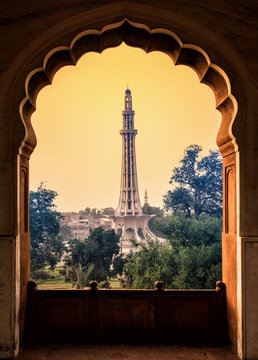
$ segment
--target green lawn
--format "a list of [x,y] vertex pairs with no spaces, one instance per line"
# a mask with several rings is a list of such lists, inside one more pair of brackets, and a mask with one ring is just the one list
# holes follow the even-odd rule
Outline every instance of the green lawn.
[[122,289],[122,288],[117,278],[112,278],[110,281],[111,288],[114,289]]
[[[53,270],[47,269],[44,270],[51,274],[52,278],[45,280],[40,279],[36,281],[37,285],[37,288],[41,290],[44,289],[49,289],[53,290],[62,289],[75,289],[72,287],[72,283],[65,282],[65,276],[59,274],[59,269],[62,269],[62,267],[58,267]],[[120,283],[119,283],[118,279],[114,278],[113,277],[110,281],[111,287],[113,289],[121,289]]]
[[40,289],[73,289],[72,284],[72,283],[65,282],[65,276],[59,276],[53,279],[43,280],[38,280],[37,283],[37,288]]
[[[49,273],[50,273],[53,278],[48,279],[44,280],[42,279],[36,280],[37,286],[38,289],[72,289],[72,283],[65,282],[65,276],[59,274],[59,269],[63,269],[62,267],[58,267],[53,270],[47,269],[47,268],[43,270]],[[31,280],[33,280],[36,281],[33,279]]]

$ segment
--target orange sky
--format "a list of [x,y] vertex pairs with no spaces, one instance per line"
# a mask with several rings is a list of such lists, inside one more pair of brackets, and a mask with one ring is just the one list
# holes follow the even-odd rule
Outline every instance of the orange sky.
[[205,150],[216,147],[215,141],[221,119],[220,113],[215,110],[215,99],[212,90],[205,85],[199,83],[199,79],[193,70],[185,66],[175,66],[168,56],[159,52],[147,54],[142,50],[128,47],[124,44],[117,48],[105,50],[102,54],[88,53],[81,58],[75,67],[67,66],[59,70],[55,76],[52,85],[44,88],[39,94],[37,100],[37,110],[31,118],[38,140],[38,144],[31,158],[30,189],[35,191],[40,182],[45,181],[46,187],[57,191],[59,195],[56,201],[58,211],[78,211],[88,206],[100,208],[111,206],[116,207],[118,203],[120,184],[121,158],[121,147],[122,141],[119,131],[122,127],[122,112],[124,105],[124,94],[127,84],[132,93],[135,116],[135,127],[138,131],[136,138],[136,153],[140,198],[143,205],[144,190],[148,189],[149,203],[154,206],[162,206],[162,197],[171,186],[169,182],[173,167],[177,165],[183,154],[184,148],[193,143],[203,146]]

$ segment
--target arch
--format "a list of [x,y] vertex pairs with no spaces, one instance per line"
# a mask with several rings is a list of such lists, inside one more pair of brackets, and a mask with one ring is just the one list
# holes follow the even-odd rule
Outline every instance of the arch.
[[207,85],[212,89],[215,96],[217,110],[221,111],[222,117],[222,122],[217,137],[217,144],[223,156],[237,151],[237,146],[235,138],[232,132],[232,126],[237,113],[237,102],[231,92],[230,82],[225,72],[218,66],[212,63],[204,50],[197,46],[192,44],[184,44],[177,35],[167,29],[157,28],[151,29],[146,25],[135,23],[125,18],[123,21],[105,26],[100,30],[94,29],[83,31],[74,37],[69,46],[60,46],[53,49],[45,56],[41,67],[36,68],[29,73],[25,81],[25,91],[26,95],[20,104],[20,115],[25,128],[25,135],[20,148],[20,153],[31,154],[36,145],[36,137],[30,119],[32,114],[36,109],[36,99],[39,92],[44,86],[51,84],[55,73],[62,67],[66,65],[75,65],[82,55],[88,52],[95,52],[100,53],[108,48],[119,46],[123,42],[130,46],[140,48],[148,53],[154,51],[160,51],[165,53],[171,58],[175,65],[186,65],[192,68],[197,74],[201,82]]
[[[224,170],[232,169],[231,174],[224,183],[224,232],[223,257],[227,260],[223,272],[223,280],[227,286],[227,295],[230,339],[235,347],[239,338],[238,331],[238,311],[236,304],[238,298],[237,291],[237,259],[236,246],[237,228],[236,224],[237,218],[237,208],[239,201],[237,193],[236,181],[239,171],[239,165],[237,156],[238,148],[232,128],[238,109],[237,101],[232,94],[230,82],[225,72],[218,66],[212,63],[206,52],[200,47],[193,44],[184,43],[176,34],[167,28],[158,27],[149,27],[144,24],[134,22],[125,17],[122,21],[110,24],[99,30],[98,26],[80,32],[66,46],[61,43],[50,50],[41,61],[37,60],[34,68],[26,77],[23,89],[19,88],[15,90],[16,95],[22,95],[17,99],[23,98],[19,105],[19,113],[24,129],[25,136],[20,140],[21,132],[17,132],[19,139],[19,148],[17,186],[17,193],[19,197],[17,201],[17,221],[18,232],[22,243],[26,242],[27,246],[23,250],[20,246],[21,259],[20,266],[21,275],[20,280],[20,304],[20,317],[25,319],[26,303],[26,286],[28,279],[28,255],[29,233],[21,224],[21,220],[28,224],[28,178],[29,158],[36,145],[36,137],[31,122],[31,115],[36,109],[36,101],[39,91],[45,86],[51,83],[56,72],[65,65],[75,65],[82,55],[88,52],[95,52],[100,53],[108,48],[115,47],[124,42],[129,46],[141,48],[146,52],[159,51],[166,53],[176,65],[185,65],[191,67],[197,74],[201,83],[208,85],[213,91],[216,102],[216,108],[222,113],[222,122],[217,137],[217,143],[224,158]],[[235,201],[235,207],[225,206],[228,202],[228,194],[232,194]],[[22,192],[21,180],[26,184],[26,189]],[[225,225],[226,218],[231,220],[230,227]],[[26,53],[26,62],[30,63],[30,56]],[[229,229],[234,229],[234,233],[230,233]],[[23,329],[19,331],[22,335]],[[113,20],[113,15],[109,17]],[[41,55],[43,50],[39,51]]]
[[138,227],[137,230],[137,234],[141,240],[144,240],[145,238],[142,227]]

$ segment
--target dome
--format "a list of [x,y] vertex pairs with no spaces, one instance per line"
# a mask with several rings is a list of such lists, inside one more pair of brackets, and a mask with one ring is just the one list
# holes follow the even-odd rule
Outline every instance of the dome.
[[131,95],[131,91],[128,89],[126,89],[125,94],[127,95]]

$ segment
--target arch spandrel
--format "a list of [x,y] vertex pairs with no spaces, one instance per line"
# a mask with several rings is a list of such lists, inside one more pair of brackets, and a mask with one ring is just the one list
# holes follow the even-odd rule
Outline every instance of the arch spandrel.
[[156,51],[160,51],[166,53],[173,61],[177,65],[182,64],[190,67],[195,70],[201,82],[209,86],[213,91],[215,96],[217,109],[222,113],[222,123],[218,135],[218,145],[223,155],[224,144],[228,143],[227,150],[231,148],[232,152],[236,151],[235,139],[232,133],[232,126],[237,110],[237,105],[231,93],[230,83],[227,76],[223,70],[210,62],[208,55],[200,47],[190,44],[183,44],[179,37],[165,29],[149,29],[146,25],[138,24],[131,22],[124,18],[124,21],[106,26],[101,30],[94,29],[85,31],[78,35],[71,41],[70,46],[61,46],[50,51],[45,57],[42,66],[32,71],[27,77],[25,85],[26,98],[22,102],[20,108],[22,118],[26,128],[26,136],[23,140],[23,144],[28,144],[27,152],[32,152],[36,144],[35,135],[30,122],[30,117],[36,108],[36,99],[39,92],[43,87],[51,83],[56,72],[62,67],[66,65],[75,65],[81,56],[88,52],[96,52],[100,53],[108,48],[119,46],[123,42],[130,46],[140,48],[147,52]]

